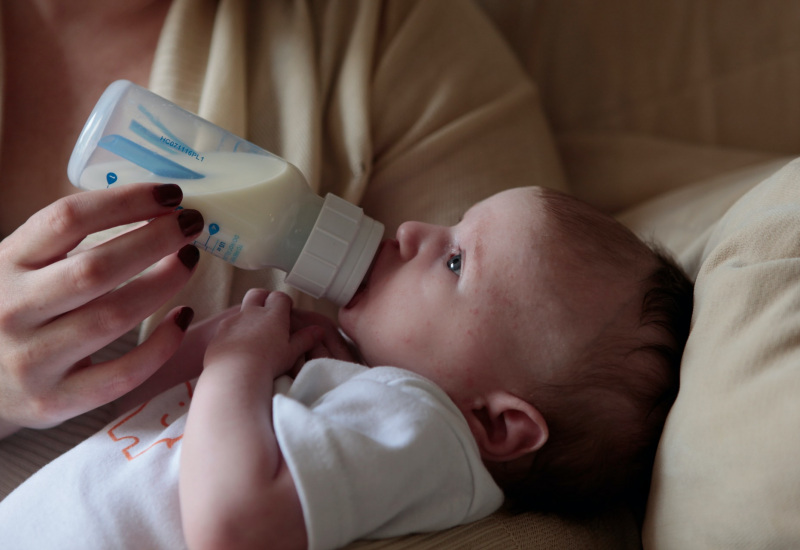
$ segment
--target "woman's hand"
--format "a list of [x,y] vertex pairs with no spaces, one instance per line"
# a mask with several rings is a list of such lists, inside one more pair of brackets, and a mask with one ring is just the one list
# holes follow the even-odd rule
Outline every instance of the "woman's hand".
[[[167,360],[178,347],[192,315],[190,308],[175,308],[147,341],[118,359],[92,366],[89,356],[128,331],[152,313],[184,286],[198,261],[199,251],[189,244],[203,228],[202,216],[194,210],[173,211],[183,198],[177,185],[135,184],[107,190],[89,191],[66,197],[41,210],[0,243],[0,437],[19,427],[48,427],[117,398],[143,382]],[[91,233],[143,220],[152,221],[91,248],[76,250],[77,245]]]
[[184,382],[199,377],[202,372],[204,356],[210,342],[216,334],[220,322],[240,312],[240,305],[233,306],[199,322],[194,322],[187,332],[176,352],[150,378],[130,392],[115,401],[115,415],[119,415],[147,401],[169,389]]

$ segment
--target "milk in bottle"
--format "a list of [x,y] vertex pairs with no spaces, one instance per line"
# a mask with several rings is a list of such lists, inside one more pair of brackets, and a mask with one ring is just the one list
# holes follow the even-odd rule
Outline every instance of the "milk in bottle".
[[329,193],[324,199],[311,191],[299,170],[290,163],[127,81],[118,81],[109,86],[90,116],[77,142],[68,166],[68,175],[72,183],[84,189],[100,189],[137,182],[178,183],[185,194],[182,207],[198,209],[207,223],[195,243],[199,248],[244,269],[278,268],[288,273],[286,282],[316,297],[325,297],[341,305],[349,301],[366,273],[383,233],[383,225],[365,215],[359,207]]

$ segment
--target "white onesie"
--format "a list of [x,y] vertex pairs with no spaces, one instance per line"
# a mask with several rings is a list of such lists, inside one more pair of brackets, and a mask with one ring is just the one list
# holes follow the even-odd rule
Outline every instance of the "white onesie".
[[[504,496],[481,462],[479,451],[463,416],[443,391],[423,377],[394,367],[368,367],[324,358],[307,363],[295,380],[280,378],[273,401],[273,422],[281,451],[290,468],[302,504],[310,548],[337,548],[359,538],[378,538],[447,528],[482,518],[500,507]],[[177,485],[180,445],[194,382],[173,388],[127,414],[43,468],[0,503],[0,549],[185,548],[181,528]]]

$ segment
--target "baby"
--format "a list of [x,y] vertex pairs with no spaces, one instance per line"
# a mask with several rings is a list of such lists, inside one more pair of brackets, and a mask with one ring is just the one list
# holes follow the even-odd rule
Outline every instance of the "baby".
[[[381,537],[444,528],[478,519],[497,509],[506,497],[523,506],[562,511],[579,509],[645,488],[662,426],[678,389],[678,367],[692,312],[692,284],[672,261],[648,247],[620,224],[577,200],[544,188],[509,189],[477,204],[452,228],[407,221],[380,249],[363,287],[339,313],[339,327],[351,342],[343,341],[331,322],[307,312],[292,311],[290,299],[282,293],[251,289],[237,312],[225,314],[208,346],[196,346],[191,357],[205,356],[197,386],[173,389],[135,410],[112,428],[114,444],[128,438],[126,466],[135,464],[149,499],[134,499],[123,506],[139,533],[150,532],[157,543],[209,547],[337,547],[362,536]],[[133,430],[143,407],[152,407],[162,427],[123,434],[122,428]],[[87,457],[95,457],[107,443],[95,436],[82,445]],[[0,529],[11,505],[13,494],[0,505]],[[181,411],[191,397],[188,419]],[[359,357],[354,362],[348,343]]]
[[[482,462],[496,483],[516,502],[551,509],[584,506],[647,480],[660,430],[678,388],[678,366],[691,315],[692,285],[674,264],[645,245],[621,225],[573,198],[540,188],[519,188],[500,193],[473,207],[454,228],[408,222],[398,228],[396,239],[384,242],[364,287],[339,314],[340,329],[354,342],[364,365],[390,365],[403,371],[388,383],[420,385],[431,381],[449,397],[476,444]],[[274,378],[291,370],[298,358],[315,344],[309,327],[291,332],[290,304],[286,296],[251,290],[236,317],[224,323],[208,350],[186,429],[181,474],[181,501],[188,540],[227,542],[235,535],[251,533],[254,540],[272,540],[279,532],[300,548],[308,543],[312,504],[307,470],[297,458],[283,459],[280,446],[289,430],[277,424],[272,432],[271,407],[261,396],[271,392]],[[432,482],[418,473],[433,468],[436,453],[449,469],[460,469],[458,459],[447,452],[445,433],[431,444],[442,447],[415,462],[410,444],[404,476],[371,454],[354,476],[400,476],[397,491]],[[375,395],[353,407],[368,423],[389,422],[397,407],[390,395],[382,395],[371,369]],[[476,515],[491,511],[501,502],[496,492],[484,487],[473,490],[472,501],[485,500]],[[449,503],[448,486],[434,485],[437,504]],[[322,377],[323,366],[316,364],[301,375]],[[307,401],[332,397],[327,386]],[[396,495],[383,493],[369,500],[370,506]],[[340,379],[353,380],[370,369],[358,369]]]

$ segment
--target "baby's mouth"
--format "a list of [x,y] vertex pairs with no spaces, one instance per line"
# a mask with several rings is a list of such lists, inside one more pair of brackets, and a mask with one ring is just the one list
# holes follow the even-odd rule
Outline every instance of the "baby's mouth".
[[382,241],[379,246],[371,263],[364,277],[357,290],[349,302],[345,305],[345,309],[349,309],[353,307],[367,289],[369,284],[369,280],[371,276],[384,245],[386,241]]

